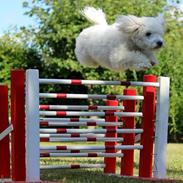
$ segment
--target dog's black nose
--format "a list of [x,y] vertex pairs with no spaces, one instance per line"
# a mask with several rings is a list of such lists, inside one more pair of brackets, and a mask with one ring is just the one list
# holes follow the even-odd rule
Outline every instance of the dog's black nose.
[[158,41],[157,44],[158,47],[162,47],[163,46],[163,42],[162,41]]

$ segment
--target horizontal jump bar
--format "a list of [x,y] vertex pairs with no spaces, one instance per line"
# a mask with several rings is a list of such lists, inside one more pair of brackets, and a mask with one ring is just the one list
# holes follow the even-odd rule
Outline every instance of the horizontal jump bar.
[[77,133],[71,134],[48,134],[42,133],[44,134],[40,134],[40,137],[49,137],[47,138],[52,137],[61,137],[59,138],[64,137],[62,138],[66,137],[64,138],[68,137],[72,138],[77,137],[105,137],[105,134],[97,134],[91,133],[81,134]]
[[65,126],[121,126],[124,124],[121,122],[73,122],[75,123],[71,122],[56,122],[42,121],[41,123],[40,121],[40,126],[44,127],[51,126],[58,126],[56,127]]
[[[103,150],[41,150],[40,153],[87,153],[96,152],[94,153],[98,152],[102,152],[104,153],[107,151]],[[113,150],[113,152],[116,152],[118,150]]]
[[114,146],[110,145],[112,146],[106,145],[108,146],[40,146],[40,150],[114,150],[112,149],[119,150],[128,150],[139,149],[139,150],[143,148],[143,146],[141,145],[118,145]]
[[48,137],[41,137],[40,140],[42,142],[74,142],[72,141],[79,142],[94,142],[98,141],[103,142],[122,142],[123,140],[123,138],[116,138],[100,137],[80,137],[66,138],[52,137],[46,138]]
[[90,94],[75,94],[59,93],[40,93],[39,96],[41,98],[54,98],[71,99],[106,99],[113,100],[117,99],[126,100],[142,100],[145,98],[142,96],[136,96],[120,95],[106,95]]
[[123,157],[123,154],[121,153],[42,153],[41,152],[40,157]]
[[70,129],[59,128],[55,129],[40,129],[40,133],[49,133],[53,134],[58,133],[71,133],[71,134],[75,133],[73,134],[78,133],[102,133],[100,134],[107,133],[124,133],[122,134],[126,133],[124,134],[129,133],[143,133],[143,129]]
[[114,116],[131,117],[141,117],[143,116],[141,112],[114,112],[110,111],[100,112],[86,112],[70,111],[41,111],[38,113],[42,116]]
[[105,168],[105,164],[74,164],[70,165],[55,165],[41,166],[40,169],[73,169],[88,168]]
[[69,79],[44,79],[40,78],[39,80],[40,84],[61,84],[78,85],[114,85],[131,86],[152,86],[159,87],[159,83],[155,82],[142,82],[126,81],[111,81],[95,80],[85,80]]
[[90,106],[84,105],[40,105],[39,109],[42,110],[124,110],[124,107],[122,106],[105,106],[89,105]]
[[107,122],[104,117],[102,120],[102,118],[98,119],[100,118],[40,118],[40,121],[44,121],[55,122]]

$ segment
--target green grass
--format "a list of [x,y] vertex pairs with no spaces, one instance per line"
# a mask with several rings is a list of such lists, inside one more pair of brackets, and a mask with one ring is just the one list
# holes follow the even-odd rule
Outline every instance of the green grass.
[[183,181],[183,144],[168,144],[167,162],[167,170],[168,176],[173,178],[182,179]]
[[[114,176],[104,175],[102,169],[76,169],[72,170],[68,169],[62,169],[60,170],[42,170],[41,173],[41,179],[44,180],[55,181],[67,183],[104,183],[102,182],[109,183],[116,183],[120,182],[127,183],[142,183],[146,181],[123,178],[116,176]],[[170,178],[182,180],[183,183],[183,144],[168,144],[167,163],[167,169],[168,177]],[[91,164],[98,163],[103,163],[103,159],[101,158],[49,158],[45,158],[41,160],[41,164],[44,165],[58,165],[63,164],[61,165],[68,164],[86,164],[93,163]],[[134,171],[135,175],[138,175],[138,158],[139,154],[136,150],[135,156]],[[117,158],[117,172],[119,175],[120,165],[120,158]],[[164,182],[162,181],[158,181],[162,183]],[[172,183],[174,182],[176,181],[172,181]]]

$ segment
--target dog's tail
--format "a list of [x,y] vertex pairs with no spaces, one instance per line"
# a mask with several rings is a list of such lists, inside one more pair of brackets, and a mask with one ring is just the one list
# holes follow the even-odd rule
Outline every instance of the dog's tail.
[[108,24],[106,20],[105,13],[101,10],[103,9],[96,9],[92,7],[85,7],[81,12],[81,14],[85,17],[86,17],[87,20],[96,25],[106,25]]

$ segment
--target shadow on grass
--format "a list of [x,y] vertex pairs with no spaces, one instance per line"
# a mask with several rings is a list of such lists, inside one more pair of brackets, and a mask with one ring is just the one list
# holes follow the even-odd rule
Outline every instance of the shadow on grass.
[[[111,176],[103,174],[103,170],[93,169],[92,170],[86,169],[74,169],[76,170],[68,169],[60,169],[55,170],[42,170],[41,173],[41,179],[43,180],[60,182],[65,183],[147,183],[147,181],[137,180],[135,179],[123,178],[115,176]],[[158,181],[158,183],[162,183],[165,181]],[[173,183],[175,183],[175,181],[170,181]]]
[[[147,181],[137,180],[127,178],[123,178],[115,176],[104,175],[103,173],[103,169],[56,169],[54,170],[42,170],[41,173],[41,179],[44,180],[61,182],[66,183],[120,183],[141,183],[145,182],[147,183]],[[89,159],[87,158],[79,158],[81,159],[75,158],[45,158],[41,160],[41,164],[43,165],[47,165],[51,164],[54,165],[71,164],[75,164],[75,163],[77,159],[77,164],[97,164],[95,163],[102,164],[104,159],[100,158]],[[181,170],[171,168],[173,169],[168,169],[168,177],[178,179],[182,179],[182,174]],[[134,172],[137,176],[138,174],[138,162],[134,162]],[[117,164],[117,171],[119,174],[120,164],[120,159],[118,159]],[[164,182],[162,181],[158,181],[162,183]],[[172,181],[172,183],[175,183],[175,181]]]
[[168,177],[177,179],[181,179],[183,183],[183,170],[169,169],[167,171]]
[[104,175],[102,170],[96,170],[98,169],[92,170],[83,169],[77,170],[71,170],[67,169],[69,170],[44,170],[41,172],[41,176],[42,180],[57,181],[67,183],[106,183],[122,183],[120,182],[127,183],[135,183],[135,181],[133,180],[125,180],[119,177],[114,176],[110,176]]

